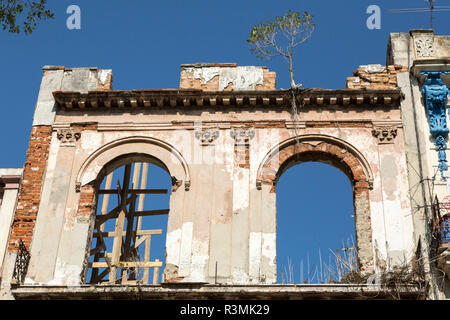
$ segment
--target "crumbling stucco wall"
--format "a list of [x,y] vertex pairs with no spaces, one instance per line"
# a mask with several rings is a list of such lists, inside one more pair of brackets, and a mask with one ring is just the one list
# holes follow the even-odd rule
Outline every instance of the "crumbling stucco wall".
[[[58,112],[53,128],[52,141],[44,187],[42,194],[51,194],[42,206],[47,208],[38,218],[32,249],[32,261],[26,283],[65,284],[83,270],[83,265],[89,234],[89,222],[86,215],[82,220],[77,213],[83,191],[77,193],[77,182],[82,187],[95,179],[103,164],[117,156],[138,151],[157,157],[167,165],[171,174],[186,183],[186,166],[189,172],[189,187],[181,187],[172,195],[166,246],[167,253],[165,281],[214,282],[217,262],[217,281],[221,283],[276,283],[276,196],[271,185],[264,184],[258,189],[258,171],[267,155],[272,149],[294,136],[289,111],[260,110],[256,107],[249,110],[230,110],[219,115],[210,112],[182,111],[175,117],[164,112],[142,110],[111,115],[107,112],[97,112],[89,114],[89,122],[96,125],[81,126],[86,119],[83,112]],[[365,252],[364,269],[385,264],[400,257],[411,255],[413,246],[410,204],[407,198],[406,163],[403,152],[403,133],[398,109],[373,111],[341,110],[337,107],[324,106],[306,110],[297,133],[301,136],[316,134],[320,148],[320,137],[331,137],[357,150],[367,164],[373,180],[356,198],[356,206],[363,208],[360,217],[366,220],[362,225],[366,230],[359,239]],[[380,143],[374,132],[382,126],[395,127],[396,133],[388,144]],[[68,147],[57,138],[59,130],[78,130],[81,136]],[[160,147],[164,143],[182,156],[183,162],[178,157],[164,156],[165,149]],[[218,133],[213,141],[201,139],[209,129]],[[83,167],[96,152],[103,161],[94,161]],[[105,147],[123,140],[117,148]],[[45,218],[49,208],[54,208],[51,216]],[[140,140],[139,144],[129,141],[133,137]],[[52,186],[46,181],[61,181]],[[107,153],[98,152],[103,149],[115,151]],[[50,232],[54,238],[50,241],[47,236]],[[63,166],[59,159],[65,159]]]

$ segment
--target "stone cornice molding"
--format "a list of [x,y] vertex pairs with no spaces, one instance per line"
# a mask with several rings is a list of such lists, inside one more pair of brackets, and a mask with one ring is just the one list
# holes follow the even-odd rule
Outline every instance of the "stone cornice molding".
[[[236,107],[243,106],[276,107],[282,108],[290,107],[292,95],[289,90],[243,91],[228,92],[224,91],[210,91],[178,89],[150,89],[148,90],[136,90],[124,91],[120,90],[100,91],[91,91],[87,93],[68,91],[54,91],[53,94],[58,108],[68,111],[81,109],[85,110],[108,109],[112,108],[119,109],[177,107],[195,107],[199,108],[210,107]],[[404,96],[400,89],[369,90],[365,89],[299,89],[296,96],[297,102],[305,107],[312,106],[364,106],[383,105],[388,106],[397,105]]]

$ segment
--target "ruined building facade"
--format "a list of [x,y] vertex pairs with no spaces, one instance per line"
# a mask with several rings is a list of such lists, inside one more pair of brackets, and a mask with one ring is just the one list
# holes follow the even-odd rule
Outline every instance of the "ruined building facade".
[[[9,226],[0,225],[1,293],[3,298],[127,298],[128,289],[138,284],[131,271],[143,268],[145,282],[140,284],[141,295],[150,298],[180,297],[185,298],[226,297],[243,298],[357,298],[382,297],[377,287],[364,284],[301,286],[276,285],[276,187],[278,178],[291,166],[306,161],[319,161],[331,164],[344,172],[352,184],[355,214],[356,242],[360,272],[367,274],[389,270],[406,263],[413,269],[423,265],[432,284],[425,296],[434,299],[449,298],[447,249],[444,236],[433,242],[428,229],[439,218],[439,232],[445,224],[445,203],[447,194],[446,183],[440,176],[446,174],[446,147],[434,141],[447,138],[448,130],[429,131],[436,113],[428,113],[428,90],[447,90],[450,38],[422,30],[404,34],[390,34],[387,65],[363,65],[347,81],[347,88],[338,90],[316,89],[298,90],[295,96],[299,111],[294,117],[291,112],[292,94],[290,90],[277,90],[275,73],[264,67],[245,67],[234,64],[194,64],[181,66],[180,89],[112,90],[112,71],[88,68],[45,67],[35,112],[25,167],[6,175],[18,177],[14,188],[2,187],[14,197],[2,203],[0,219]],[[171,176],[170,207],[166,210],[145,210],[140,202],[143,194],[160,193],[165,191],[147,188],[143,182],[148,162],[161,168]],[[135,248],[141,245],[150,250],[152,236],[160,234],[159,230],[145,230],[139,221],[143,216],[168,215],[165,257],[152,261],[148,255],[137,261]],[[117,186],[111,183],[113,173],[122,166],[124,179]],[[441,108],[440,121],[447,121],[446,100],[432,109]],[[404,290],[401,297],[417,299],[417,292]],[[116,207],[108,208],[108,196],[119,199]],[[431,180],[434,187],[431,195],[426,187]],[[115,224],[112,232],[105,229],[108,222]],[[435,168],[439,168],[436,180],[431,179]],[[439,278],[437,268],[446,275]],[[19,190],[17,198],[10,190]],[[429,258],[440,256],[436,263]]]

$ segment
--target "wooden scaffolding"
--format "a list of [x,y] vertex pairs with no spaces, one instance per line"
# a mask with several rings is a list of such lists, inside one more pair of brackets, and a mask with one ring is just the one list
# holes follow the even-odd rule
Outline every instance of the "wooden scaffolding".
[[[148,168],[148,163],[134,163],[134,167],[131,186],[130,185],[130,177],[132,169],[132,164],[125,165],[123,177],[123,185],[118,181],[116,190],[111,188],[113,177],[113,171],[106,176],[105,188],[98,191],[98,195],[103,197],[100,214],[96,215],[93,237],[96,241],[95,248],[90,250],[90,255],[94,257],[88,265],[92,271],[89,283],[94,284],[108,283],[113,284],[148,284],[150,268],[153,268],[153,275],[152,284],[158,284],[159,270],[162,266],[162,262],[158,259],[150,261],[151,236],[162,234],[162,229],[148,230],[142,229],[142,218],[146,216],[165,215],[169,214],[169,209],[161,210],[144,210],[144,200],[146,194],[168,194],[168,189],[146,189]],[[108,212],[108,206],[110,195],[116,195],[118,199],[118,205]],[[105,232],[105,222],[115,218],[115,228],[113,232]],[[109,253],[105,238],[113,238],[112,249]],[[139,248],[144,245],[144,254],[142,258],[139,252]],[[138,186],[141,167],[142,165],[142,173],[139,189]]]

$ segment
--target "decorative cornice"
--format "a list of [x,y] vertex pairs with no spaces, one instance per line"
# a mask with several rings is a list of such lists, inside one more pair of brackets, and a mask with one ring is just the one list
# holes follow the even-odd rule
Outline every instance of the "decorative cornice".
[[[86,93],[67,91],[54,91],[53,95],[58,107],[66,111],[75,110],[90,110],[118,108],[116,109],[132,108],[193,107],[201,108],[206,107],[237,107],[241,106],[276,107],[285,108],[290,106],[292,93],[288,90],[234,91],[208,91],[185,89],[151,89],[147,90],[139,90],[123,91],[119,90],[101,91],[91,91]],[[371,90],[365,89],[299,89],[296,96],[297,102],[305,107],[312,106],[358,106],[381,105],[389,106],[398,105],[399,100],[404,97],[400,89]]]
[[446,155],[446,140],[448,136],[449,130],[447,126],[446,113],[446,108],[447,98],[449,91],[441,79],[441,73],[449,74],[450,71],[425,71],[420,74],[427,76],[421,91],[424,99],[430,130],[430,134],[435,138],[436,151],[438,152],[439,165],[438,166],[440,170],[442,180],[446,180],[444,172],[448,170]]

